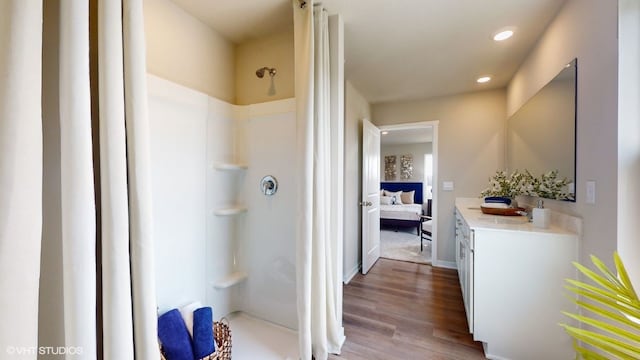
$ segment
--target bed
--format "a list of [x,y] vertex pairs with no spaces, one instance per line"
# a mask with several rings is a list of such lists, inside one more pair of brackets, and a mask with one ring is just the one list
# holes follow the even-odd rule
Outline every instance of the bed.
[[421,217],[424,213],[423,206],[423,183],[419,182],[381,182],[380,189],[392,193],[396,193],[400,191],[405,192],[409,192],[414,191],[413,204],[384,204],[381,196],[380,215],[380,221],[381,227],[415,227],[418,235],[420,234],[420,229]]

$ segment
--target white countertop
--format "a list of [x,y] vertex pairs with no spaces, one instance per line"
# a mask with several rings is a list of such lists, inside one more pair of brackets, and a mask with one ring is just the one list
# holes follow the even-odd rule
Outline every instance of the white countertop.
[[569,235],[578,235],[566,228],[561,227],[553,223],[549,228],[545,229],[534,227],[532,223],[528,221],[527,216],[509,216],[491,215],[482,213],[480,206],[483,201],[481,198],[456,198],[455,206],[468,224],[469,228],[477,230],[482,229],[527,232],[546,234],[560,235],[564,234]]

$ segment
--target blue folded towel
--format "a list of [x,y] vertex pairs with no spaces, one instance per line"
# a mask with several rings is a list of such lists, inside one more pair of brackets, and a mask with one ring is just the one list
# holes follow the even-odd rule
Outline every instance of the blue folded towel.
[[503,203],[509,205],[510,205],[512,201],[510,198],[506,197],[485,197],[484,200],[485,203]]
[[213,312],[211,307],[203,307],[194,311],[193,316],[193,345],[194,353],[197,359],[203,358],[213,353],[215,349],[213,330]]
[[191,360],[195,359],[190,337],[185,324],[180,313],[176,308],[162,315],[158,319],[158,334],[165,356],[169,360]]

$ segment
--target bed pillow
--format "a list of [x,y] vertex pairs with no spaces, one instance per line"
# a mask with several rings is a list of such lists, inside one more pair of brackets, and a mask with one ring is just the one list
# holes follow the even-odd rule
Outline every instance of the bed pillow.
[[415,191],[411,191],[405,192],[403,191],[400,196],[403,204],[414,204],[414,197]]
[[380,205],[392,205],[392,197],[386,196],[381,196],[380,199]]
[[400,205],[403,204],[401,197],[402,191],[394,192],[386,191],[385,189],[385,196],[391,197],[395,199],[392,200],[392,204],[396,205]]

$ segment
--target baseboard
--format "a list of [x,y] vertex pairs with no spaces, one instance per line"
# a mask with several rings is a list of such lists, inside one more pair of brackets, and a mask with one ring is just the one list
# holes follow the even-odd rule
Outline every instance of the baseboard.
[[483,345],[483,349],[485,353],[485,357],[489,360],[510,360],[510,359],[494,355],[490,353],[488,344],[485,342],[483,342],[482,345]]
[[452,269],[457,269],[456,262],[438,260],[434,260],[432,263],[432,264],[434,267],[438,267]]
[[346,285],[352,280],[355,275],[357,275],[360,269],[361,265],[359,264],[358,264],[344,277],[343,282]]

